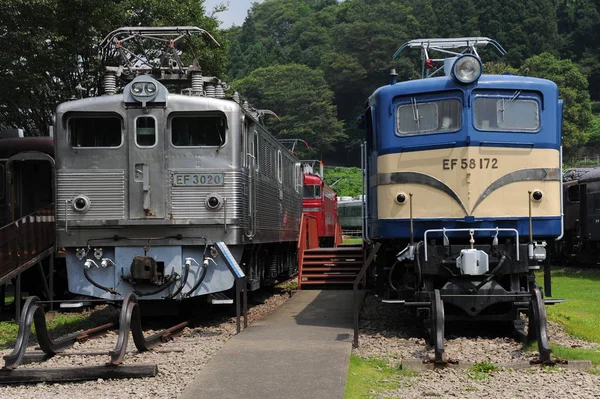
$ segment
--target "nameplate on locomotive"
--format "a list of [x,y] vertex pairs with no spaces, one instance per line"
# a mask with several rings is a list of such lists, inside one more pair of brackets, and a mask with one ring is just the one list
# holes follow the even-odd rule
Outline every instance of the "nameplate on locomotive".
[[175,186],[184,186],[188,185],[197,186],[220,186],[224,185],[224,175],[221,173],[174,173],[172,184]]

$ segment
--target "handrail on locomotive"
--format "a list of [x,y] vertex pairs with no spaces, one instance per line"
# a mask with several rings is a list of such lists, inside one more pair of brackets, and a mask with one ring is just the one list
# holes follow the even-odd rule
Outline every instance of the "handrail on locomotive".
[[[428,71],[434,67],[433,62],[444,62],[448,59],[452,60],[456,57],[463,54],[472,54],[479,58],[481,58],[476,48],[490,45],[502,56],[506,54],[504,48],[495,40],[485,37],[464,37],[460,38],[425,38],[412,40],[401,45],[394,54],[392,58],[397,58],[403,50],[413,48],[419,48],[421,52],[421,63],[422,79],[436,76],[440,71],[444,71],[444,65],[436,69],[432,73]],[[430,58],[430,51],[452,56],[449,58]]]

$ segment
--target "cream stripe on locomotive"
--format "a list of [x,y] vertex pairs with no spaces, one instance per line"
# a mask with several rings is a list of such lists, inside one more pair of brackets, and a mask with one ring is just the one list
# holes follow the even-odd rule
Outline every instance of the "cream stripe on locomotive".
[[[561,216],[560,197],[561,184],[559,151],[552,149],[507,148],[474,146],[382,155],[378,157],[378,173],[376,181],[378,200],[378,218],[383,219],[409,218],[409,193],[413,194],[413,218],[462,218],[466,216],[485,217],[528,217],[529,191],[542,191],[543,199],[532,203],[532,216]],[[405,194],[407,200],[401,205],[396,199],[399,194]]]

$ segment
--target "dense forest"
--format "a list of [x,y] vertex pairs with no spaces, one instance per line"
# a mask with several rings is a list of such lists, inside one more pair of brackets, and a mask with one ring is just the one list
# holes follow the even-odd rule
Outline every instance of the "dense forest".
[[572,154],[582,146],[600,144],[600,0],[344,0],[270,0],[253,4],[242,26],[225,29],[219,28],[218,15],[227,5],[206,11],[202,0],[0,0],[3,11],[0,18],[0,127],[23,127],[29,135],[47,134],[54,108],[60,101],[95,95],[101,92],[98,77],[102,68],[98,45],[106,34],[120,26],[153,25],[196,25],[210,31],[222,46],[199,42],[195,53],[206,74],[215,74],[225,79],[257,108],[274,110],[282,120],[267,119],[271,131],[279,137],[304,139],[310,146],[307,156],[322,158],[329,165],[358,165],[358,149],[364,133],[356,128],[356,117],[362,112],[365,100],[378,87],[387,83],[389,70],[395,68],[400,80],[418,78],[418,52],[408,52],[395,59],[391,56],[403,42],[421,37],[487,36],[500,42],[508,53],[502,58],[490,51],[482,51],[486,72],[509,72],[549,78],[557,82],[565,102],[564,141],[566,150]]

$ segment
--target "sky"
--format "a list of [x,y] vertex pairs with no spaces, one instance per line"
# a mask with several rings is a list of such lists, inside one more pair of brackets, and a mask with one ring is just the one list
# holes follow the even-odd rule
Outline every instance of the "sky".
[[254,2],[260,3],[264,0],[205,0],[204,4],[207,14],[210,14],[214,6],[222,3],[229,4],[228,10],[217,14],[217,19],[222,22],[221,28],[225,29],[230,27],[233,25],[241,26],[246,18],[248,10]]

